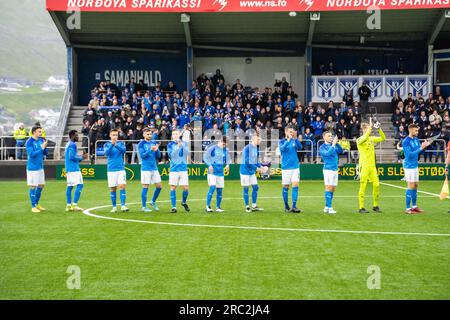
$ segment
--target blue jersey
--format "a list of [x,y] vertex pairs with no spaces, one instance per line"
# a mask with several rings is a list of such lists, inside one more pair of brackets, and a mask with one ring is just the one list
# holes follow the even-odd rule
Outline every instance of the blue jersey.
[[141,140],[139,144],[138,145],[138,149],[140,156],[142,160],[141,167],[141,171],[158,171],[157,163],[157,159],[160,157],[160,153],[159,148],[157,151],[153,151],[151,148],[158,144],[154,141],[151,141]]
[[213,175],[218,176],[224,176],[224,167],[230,164],[230,159],[227,148],[222,148],[217,145],[212,145],[205,150],[204,154],[203,159],[205,163],[208,167],[213,166]]
[[339,159],[338,155],[343,152],[343,151],[342,147],[338,144],[334,145],[325,143],[321,145],[319,149],[319,153],[324,163],[323,169],[325,170],[338,171],[338,165]]
[[416,137],[415,138],[411,138],[408,136],[403,140],[402,145],[404,153],[405,158],[403,162],[403,167],[406,169],[413,169],[418,168],[418,161],[419,155],[422,150],[421,148],[421,144],[420,140]]
[[259,152],[257,147],[252,144],[248,144],[243,150],[242,157],[242,162],[240,166],[240,174],[245,175],[252,175],[256,173],[256,169],[261,167],[261,165],[259,161]]
[[189,149],[187,144],[188,143],[184,142],[179,146],[177,142],[170,142],[168,145],[168,152],[170,159],[170,171],[173,172],[183,172],[187,171],[187,158],[189,153]]
[[290,170],[299,168],[299,162],[297,154],[297,151],[301,150],[303,146],[302,145],[299,140],[295,139],[290,139],[290,142],[286,139],[282,139],[279,143],[279,147],[281,155],[281,166],[283,170]]
[[126,152],[125,142],[118,141],[115,146],[110,142],[107,142],[104,147],[105,153],[107,157],[108,162],[107,163],[107,171],[110,172],[114,172],[121,171],[125,170],[124,161],[124,155]]
[[75,142],[71,141],[70,141],[66,144],[65,153],[65,168],[66,172],[76,172],[80,171],[80,169],[79,162],[83,160],[82,156],[77,155],[77,147]]
[[31,171],[35,171],[42,170],[43,166],[44,156],[48,155],[48,150],[46,149],[43,150],[41,146],[45,140],[39,138],[37,140],[32,137],[26,141],[25,145],[28,157],[27,162],[27,170]]

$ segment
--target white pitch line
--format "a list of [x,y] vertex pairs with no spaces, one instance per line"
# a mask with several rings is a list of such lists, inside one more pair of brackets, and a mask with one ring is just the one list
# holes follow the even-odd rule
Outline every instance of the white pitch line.
[[[388,186],[399,189],[406,190],[408,189],[405,187],[395,185],[383,182],[380,182],[380,184]],[[431,196],[435,197],[439,197],[441,195],[437,194],[428,192],[419,190],[416,190],[420,193],[422,193]],[[450,197],[446,197],[449,199]]]
[[[96,215],[90,212],[99,209],[111,207],[110,205],[104,205],[91,208],[84,210],[83,213],[88,216],[96,218],[117,221],[161,225],[165,225],[185,227],[215,228],[226,229],[260,230],[277,231],[307,232],[326,233],[337,233],[360,234],[371,234],[394,235],[426,236],[437,236],[450,237],[450,234],[430,233],[421,233],[399,232],[372,231],[356,230],[338,230],[298,228],[290,228],[268,227],[244,226],[220,225],[196,224],[189,224],[169,222],[151,221],[143,220],[127,219],[104,216]],[[230,200],[239,199],[241,198],[225,198],[222,200]],[[192,199],[189,201],[204,201],[204,199]],[[265,199],[272,199],[276,197],[259,197]],[[133,203],[129,205],[140,204],[140,202]],[[161,202],[169,202],[169,200],[162,200]]]

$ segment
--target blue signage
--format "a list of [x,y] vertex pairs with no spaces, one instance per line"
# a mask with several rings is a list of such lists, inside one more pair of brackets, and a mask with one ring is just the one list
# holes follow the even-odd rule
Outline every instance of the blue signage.
[[166,86],[169,80],[173,81],[177,87],[177,90],[186,90],[187,62],[185,52],[178,54],[116,51],[77,49],[78,75],[78,103],[82,105],[87,105],[90,99],[90,90],[101,81],[110,81],[116,84],[119,88],[123,88],[133,77],[137,83],[141,80],[149,87],[153,87],[161,80],[162,87]]

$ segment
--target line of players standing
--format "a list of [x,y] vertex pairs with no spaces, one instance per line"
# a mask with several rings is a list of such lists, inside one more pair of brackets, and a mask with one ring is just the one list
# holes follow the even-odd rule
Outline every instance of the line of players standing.
[[[300,173],[297,152],[302,149],[302,139],[292,127],[285,127],[285,138],[280,141],[279,146],[281,157],[282,181],[282,196],[286,212],[295,213],[302,212],[297,206]],[[137,145],[141,158],[142,212],[160,211],[156,203],[162,189],[161,179],[158,169],[158,160],[160,156],[159,144],[149,128],[143,130],[144,139]],[[373,124],[371,118],[369,123],[363,123],[363,135],[357,141],[360,158],[360,190],[359,194],[360,214],[369,212],[364,208],[364,195],[367,182],[374,184],[374,212],[381,212],[378,206],[379,190],[379,181],[375,163],[374,144],[385,140],[384,135],[378,123]],[[117,212],[117,189],[119,189],[121,211],[128,213],[129,209],[126,205],[126,176],[124,158],[126,151],[125,143],[119,140],[118,130],[110,130],[110,141],[106,143],[104,148],[107,159],[107,176],[112,208],[111,213]],[[170,160],[169,184],[170,190],[171,213],[177,213],[177,186],[182,189],[182,205],[187,213],[191,210],[187,203],[189,192],[189,184],[187,160],[190,152],[187,143],[182,141],[179,131],[173,131],[172,140],[167,147]],[[33,213],[46,211],[39,203],[45,183],[45,176],[43,168],[43,158],[48,153],[46,140],[41,137],[43,129],[37,126],[32,128],[32,136],[25,142],[28,156],[27,167],[27,183],[30,188],[29,195]],[[226,145],[228,140],[224,136],[219,142],[208,147],[204,152],[203,159],[208,168],[207,180],[209,187],[207,194],[205,211],[212,212],[211,203],[214,193],[216,193],[216,212],[223,212],[222,205],[225,172],[229,170],[230,158]],[[261,170],[261,166],[258,146],[262,140],[257,135],[253,135],[250,143],[242,150],[242,162],[240,166],[240,177],[246,212],[263,211],[257,204],[259,188],[256,173]],[[403,141],[405,177],[408,184],[406,195],[406,213],[418,213],[423,212],[417,205],[418,169],[418,154],[431,143],[429,141],[420,144],[417,136],[418,126],[411,125],[409,129],[410,135]],[[76,143],[79,138],[76,130],[72,130],[69,134],[70,139],[66,146],[65,165],[67,182],[66,197],[67,202],[66,211],[82,211],[78,204],[83,188],[83,180],[79,164],[83,160],[87,158],[87,154],[78,155]],[[325,143],[318,149],[324,163],[323,171],[325,188],[325,204],[324,213],[335,214],[336,212],[332,207],[333,194],[338,183],[338,155],[343,151],[336,136],[329,132],[324,132],[323,136]],[[148,189],[152,183],[156,186],[151,200],[147,206]],[[372,127],[378,129],[380,137],[371,136]],[[292,185],[292,207],[289,202],[289,189]],[[251,206],[249,191],[252,187]],[[72,201],[72,192],[75,187],[75,193]]]

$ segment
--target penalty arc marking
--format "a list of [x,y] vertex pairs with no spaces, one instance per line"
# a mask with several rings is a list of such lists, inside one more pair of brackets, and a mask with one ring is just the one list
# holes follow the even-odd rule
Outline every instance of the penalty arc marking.
[[[197,224],[154,221],[147,220],[127,219],[93,214],[92,211],[111,207],[111,205],[103,205],[84,210],[83,213],[88,216],[101,219],[125,222],[150,224],[157,225],[162,225],[182,227],[226,229],[251,230],[281,231],[300,232],[329,233],[363,234],[390,235],[424,236],[450,237],[450,234],[436,233],[425,233],[403,232],[375,231],[358,230],[320,229],[298,228],[263,227],[255,226],[245,226],[223,225]],[[277,199],[280,197],[260,197],[260,199]],[[222,200],[237,200],[241,198],[225,198]],[[204,199],[192,199],[189,201],[204,201]],[[169,200],[158,201],[161,202],[169,202]],[[139,202],[129,204],[141,204]]]

